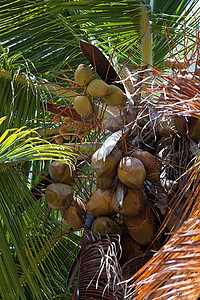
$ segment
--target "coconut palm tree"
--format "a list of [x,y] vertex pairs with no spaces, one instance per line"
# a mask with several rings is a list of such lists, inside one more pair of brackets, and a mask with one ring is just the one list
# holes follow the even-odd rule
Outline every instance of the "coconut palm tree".
[[[1,135],[8,129],[19,128],[25,125],[29,128],[40,128],[40,132],[48,141],[53,140],[58,133],[58,126],[54,123],[52,114],[65,117],[69,114],[74,123],[70,125],[73,133],[78,131],[81,119],[70,103],[74,98],[74,91],[79,92],[74,82],[73,72],[80,63],[85,63],[89,57],[89,62],[93,65],[93,69],[104,80],[109,80],[111,75],[107,72],[102,72],[100,66],[106,64],[106,60],[102,63],[97,54],[88,54],[87,44],[82,42],[82,50],[85,56],[80,53],[79,40],[84,39],[98,46],[112,63],[115,69],[115,76],[120,70],[120,65],[126,65],[130,71],[137,69],[142,65],[151,65],[162,70],[164,68],[163,61],[168,55],[170,49],[172,58],[178,50],[178,57],[185,56],[184,47],[181,43],[187,31],[188,47],[192,46],[195,42],[196,27],[195,18],[191,18],[192,11],[198,16],[198,1],[156,1],[152,2],[134,1],[119,1],[115,3],[110,3],[103,1],[76,1],[72,2],[44,1],[37,0],[33,2],[21,1],[5,1],[0,9],[1,21],[0,33],[2,42],[1,69],[1,100],[2,106],[1,117],[8,116],[1,125]],[[2,208],[0,212],[2,228],[1,264],[2,276],[0,291],[2,298],[43,299],[72,299],[72,293],[65,290],[66,279],[72,263],[77,256],[80,246],[80,236],[69,232],[68,226],[62,223],[59,212],[48,212],[48,206],[39,195],[33,196],[33,186],[37,186],[38,193],[44,192],[48,179],[48,163],[34,162],[27,152],[25,156],[21,155],[20,163],[28,157],[31,162],[26,162],[16,168],[2,168],[1,174],[2,190],[1,197]],[[93,142],[102,143],[108,135],[101,127],[91,124],[82,124],[81,134],[77,134],[76,138],[70,134],[70,142],[77,145],[81,141],[87,142],[84,146],[88,155],[88,143]],[[74,184],[79,196],[88,200],[91,194],[92,185],[88,182],[95,182],[95,178],[84,179],[90,170],[89,165],[78,159],[78,171],[83,175],[76,177]],[[102,252],[98,255],[101,259],[105,245],[109,245],[107,254],[119,242],[115,236],[98,242],[102,243]],[[119,282],[123,279],[120,268],[117,262],[107,274],[112,274],[111,279]],[[88,251],[82,253],[81,259],[82,263],[93,255],[97,255],[95,245],[90,248],[91,256]],[[106,112],[104,119],[114,115],[110,109],[101,106],[99,110],[100,126],[102,122],[102,111]],[[84,278],[86,274],[81,269],[80,275],[82,288],[79,283],[78,289],[84,293]],[[96,262],[93,260],[88,270],[99,271],[94,268]],[[123,288],[115,294],[120,298],[124,292]],[[114,144],[122,138],[120,134],[118,139],[113,135]],[[126,88],[131,93],[130,86],[125,82]],[[95,297],[101,297],[102,288]],[[88,236],[89,241],[93,241],[93,236]],[[92,294],[95,290],[96,280],[93,287]],[[95,152],[93,147],[89,154]],[[83,148],[79,148],[79,152],[83,152]],[[42,182],[46,185],[41,188]]]

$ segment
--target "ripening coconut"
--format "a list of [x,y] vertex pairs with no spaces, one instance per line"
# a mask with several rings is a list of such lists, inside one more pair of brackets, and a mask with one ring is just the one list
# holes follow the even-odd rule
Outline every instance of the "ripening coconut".
[[140,213],[135,216],[124,216],[124,224],[132,238],[139,244],[144,246],[150,244],[153,239],[155,227],[155,218],[150,206],[146,204],[146,206]]
[[116,171],[114,175],[110,175],[106,176],[106,174],[104,174],[101,176],[96,176],[96,183],[98,188],[102,189],[106,189],[112,186],[115,180],[116,176]]
[[154,156],[150,153],[141,149],[137,149],[130,155],[140,160],[143,164],[145,168],[146,174],[146,179],[152,182],[158,182],[160,178],[160,173],[158,165],[156,160]]
[[117,214],[118,213],[124,215],[134,216],[141,212],[145,205],[146,205],[147,197],[145,193],[143,188],[137,189],[132,189],[128,188],[125,197],[124,197],[122,206],[121,207],[119,203],[116,194],[113,195],[111,203],[111,206]]
[[195,117],[190,117],[189,120],[188,125],[189,137],[197,141],[200,140],[200,119],[194,118]]
[[67,184],[71,183],[73,176],[72,167],[69,165],[65,163],[58,161],[53,161],[49,166],[49,171],[50,175],[54,182],[66,183]]
[[143,254],[143,252],[140,245],[132,239],[132,237],[127,232],[123,232],[121,236],[121,241],[120,241],[122,249],[122,253],[121,257],[119,261],[121,265],[125,264],[125,263],[134,258],[142,254]]
[[55,142],[58,144],[62,144],[63,142],[63,137],[60,135],[55,137]]
[[72,187],[66,184],[62,183],[54,183],[49,185],[48,185],[46,189],[46,200],[51,208],[56,210],[60,209],[59,210],[69,207],[72,202],[73,198],[73,191]]
[[72,202],[70,206],[66,209],[62,211],[61,210],[62,215],[62,219],[75,231],[79,230],[84,227],[86,219],[86,211],[85,207],[83,203],[79,198],[75,198]]
[[122,157],[122,153],[120,149],[116,147],[115,147],[107,157],[103,161],[101,148],[96,151],[93,155],[91,160],[91,164],[92,168],[96,173],[97,177],[103,177],[104,175],[107,177],[109,176],[114,177],[116,174],[117,170],[117,166],[119,162]]
[[91,230],[93,232],[97,232],[101,234],[101,235],[106,234],[117,234],[121,235],[122,233],[122,231],[118,223],[112,219],[106,216],[99,216],[101,217],[97,217],[93,222]]
[[109,189],[105,190],[98,189],[98,190],[94,192],[94,193],[89,201],[86,206],[87,208],[87,213],[90,215],[96,216],[103,215],[112,215],[114,212],[113,208],[111,206],[112,192],[113,191]]
[[88,66],[84,64],[80,64],[77,68],[75,72],[75,80],[78,84],[80,86],[85,86],[91,81],[93,77],[91,68]]
[[112,93],[109,87],[103,80],[99,79],[93,79],[89,84],[87,87],[87,92],[91,97],[96,98],[102,98]]
[[81,96],[77,96],[74,101],[74,107],[77,112],[82,116],[86,118],[90,118],[93,114],[92,104],[90,98],[88,96],[84,95],[79,95]]
[[118,86],[114,85],[108,85],[110,90],[111,90],[111,94],[105,97],[104,96],[104,101],[108,104],[112,106],[118,106],[123,105],[126,99],[126,95]]
[[123,157],[120,162],[117,171],[119,180],[126,186],[130,188],[140,188],[145,180],[146,174],[145,168],[143,164],[139,159],[131,157]]

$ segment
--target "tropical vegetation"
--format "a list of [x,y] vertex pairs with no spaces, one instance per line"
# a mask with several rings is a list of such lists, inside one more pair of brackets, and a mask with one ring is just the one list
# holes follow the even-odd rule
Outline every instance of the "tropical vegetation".
[[[132,299],[198,299],[199,295],[199,146],[199,65],[199,1],[180,0],[128,1],[109,2],[103,1],[64,1],[50,0],[22,1],[3,0],[0,9],[0,35],[1,39],[0,58],[0,99],[1,103],[0,126],[0,269],[0,299],[74,299]],[[154,239],[146,245],[128,261],[124,258],[119,235],[100,235],[90,232],[93,217],[88,217],[84,230],[75,231],[64,221],[62,212],[50,208],[45,197],[45,190],[53,181],[49,174],[49,165],[54,159],[73,166],[74,174],[72,185],[75,197],[81,199],[86,206],[95,190],[97,178],[91,167],[91,156],[99,148],[105,160],[116,145],[120,145],[123,155],[127,156],[139,148],[152,154],[159,164],[161,176],[159,183],[145,182],[145,191],[156,221]],[[125,107],[109,107],[100,99],[92,99],[93,117],[88,120],[77,113],[73,105],[74,97],[86,91],[74,80],[74,72],[80,64],[90,65],[95,78],[100,78],[109,84],[113,83],[126,92],[127,100]],[[124,231],[121,217],[117,213],[114,218]],[[122,199],[123,189],[118,188],[118,202]]]

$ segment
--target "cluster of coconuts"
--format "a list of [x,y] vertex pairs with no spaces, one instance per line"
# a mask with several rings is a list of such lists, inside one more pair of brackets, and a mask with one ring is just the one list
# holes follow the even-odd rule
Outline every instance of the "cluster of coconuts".
[[93,77],[92,69],[88,65],[80,64],[77,68],[75,72],[75,76],[74,77],[76,82],[79,86],[84,88],[84,93],[75,97],[74,103],[74,107],[77,112],[83,117],[87,119],[91,118],[94,112],[94,108],[92,104],[91,98],[97,99],[102,98],[108,104],[112,106],[116,106],[123,105],[126,99],[126,95],[120,88],[115,85],[110,84],[110,85],[106,84],[103,80],[94,78]]
[[[119,148],[115,147],[108,156],[104,160],[101,156],[101,149],[98,149],[93,155],[91,161],[92,168],[96,174],[97,189],[92,195],[87,205],[87,213],[96,217],[92,225],[92,231],[102,234],[107,234],[116,233],[122,235],[122,241],[127,240],[123,238],[124,232],[121,228],[125,228],[132,240],[132,244],[134,244],[134,249],[137,249],[137,255],[141,245],[142,246],[147,246],[153,239],[155,228],[155,217],[150,206],[147,201],[147,197],[144,188],[144,181],[147,180],[155,183],[160,180],[160,174],[158,165],[154,156],[148,152],[141,149],[137,149],[129,156],[123,157],[122,152]],[[123,220],[121,223],[116,220]]]
[[81,229],[84,226],[86,218],[86,211],[85,206],[82,201],[78,198],[74,196],[73,189],[71,185],[73,178],[73,170],[72,166],[62,162],[58,161],[53,161],[49,167],[49,171],[51,178],[54,182],[46,187],[46,200],[50,208],[56,210],[60,210],[62,218],[74,231]]

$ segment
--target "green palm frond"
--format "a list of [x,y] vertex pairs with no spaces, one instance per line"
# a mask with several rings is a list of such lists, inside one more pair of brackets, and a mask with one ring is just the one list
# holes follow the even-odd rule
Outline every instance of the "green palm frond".
[[0,253],[0,263],[1,275],[0,293],[3,299],[33,299],[54,299],[54,297],[61,297],[58,299],[72,299],[66,297],[65,290],[66,278],[71,265],[75,256],[79,250],[79,237],[68,232],[68,226],[61,223],[52,217],[47,220],[40,203],[35,201],[35,199],[27,188],[26,184],[19,174],[14,168],[9,167],[0,170],[0,188],[1,192],[0,199],[1,204],[0,209],[0,234],[1,238]]
[[[48,143],[47,141],[38,137],[31,137],[31,134],[38,134],[34,129],[26,129],[23,127],[19,129],[7,129],[4,133],[0,138],[0,169],[8,166],[27,161],[42,160],[52,160],[52,158],[59,160],[63,160],[66,159],[67,161],[75,155],[70,151],[69,146],[63,145],[62,146]],[[1,122],[4,117],[0,121]]]

